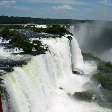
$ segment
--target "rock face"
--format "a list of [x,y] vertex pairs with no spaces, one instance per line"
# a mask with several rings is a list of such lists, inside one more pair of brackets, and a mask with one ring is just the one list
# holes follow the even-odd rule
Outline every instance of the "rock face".
[[61,90],[63,90],[63,88],[61,87],[58,88]]
[[75,69],[75,71],[73,68],[72,72],[73,74],[82,75],[85,73],[79,69]]
[[74,38],[72,36],[69,36],[67,37],[70,41]]
[[93,100],[94,96],[92,92],[84,91],[80,92],[75,92],[72,96],[80,100],[88,101],[89,102]]
[[[14,67],[23,66],[21,65],[26,65],[29,60],[19,60],[5,59],[0,59],[0,71],[1,69],[0,74],[1,75],[7,72],[12,72],[14,68]],[[1,80],[0,79],[0,81],[1,81]]]

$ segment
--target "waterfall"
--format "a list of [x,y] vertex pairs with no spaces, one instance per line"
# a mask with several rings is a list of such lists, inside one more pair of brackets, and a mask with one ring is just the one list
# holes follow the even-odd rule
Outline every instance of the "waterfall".
[[[4,79],[4,86],[6,87],[6,91],[8,92],[9,97],[7,101],[3,101],[4,112],[112,112],[108,109],[105,109],[98,106],[97,104],[78,101],[70,96],[76,92],[85,90],[84,89],[82,85],[91,80],[88,77],[75,74],[72,73],[72,64],[74,64],[74,67],[79,67],[84,66],[87,64],[83,62],[82,54],[81,56],[81,51],[75,38],[71,41],[72,47],[72,53],[71,51],[69,38],[68,40],[65,35],[61,38],[54,38],[42,39],[43,44],[47,45],[49,50],[44,54],[33,56],[30,62],[22,67],[15,67],[13,72],[5,74],[1,77]],[[95,70],[96,66],[89,64],[88,69],[90,70],[89,73]]]
[[[72,60],[72,66],[74,71],[76,68],[81,69],[83,69],[84,64],[83,59],[83,57],[81,53],[81,48],[80,50],[79,45],[77,41],[74,36],[72,36],[71,46]],[[70,26],[70,31],[73,35],[74,34],[74,26]]]
[[72,52],[71,50],[72,54],[72,57],[73,69],[77,68],[82,69],[84,66],[83,57],[81,53],[81,51],[78,44],[76,38],[75,40],[74,36],[71,42]]

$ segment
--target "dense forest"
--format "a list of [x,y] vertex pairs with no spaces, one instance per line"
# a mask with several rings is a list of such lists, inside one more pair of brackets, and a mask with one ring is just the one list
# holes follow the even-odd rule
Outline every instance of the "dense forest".
[[89,22],[93,22],[93,20],[82,20],[68,19],[56,19],[42,18],[38,18],[24,17],[16,17],[10,16],[12,17],[6,16],[0,16],[0,24],[29,24],[27,23],[32,24],[71,24],[82,23]]

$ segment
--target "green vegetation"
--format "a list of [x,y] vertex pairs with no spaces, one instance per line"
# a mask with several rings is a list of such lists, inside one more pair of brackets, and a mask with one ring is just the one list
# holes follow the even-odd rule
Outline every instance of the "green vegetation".
[[51,26],[46,29],[46,33],[57,34],[61,35],[62,36],[65,34],[69,34],[73,35],[71,33],[64,28],[64,26],[57,25],[53,25]]
[[20,48],[22,48],[25,53],[31,53],[33,48],[35,48],[38,52],[39,53],[43,53],[48,49],[44,49],[43,45],[42,44],[39,40],[36,40],[36,45],[35,42],[31,43],[31,42],[28,37],[27,37],[24,35],[19,33],[15,30],[14,29],[10,29],[7,27],[3,27],[2,29],[1,27],[0,34],[3,38],[4,38],[9,40],[10,38],[10,42],[9,42],[12,46]]
[[56,34],[62,36],[66,34],[69,34],[74,35],[68,31],[63,27],[65,26],[61,26],[57,24],[53,24],[55,25],[48,26],[47,28],[37,28],[34,26],[32,27],[29,25],[24,28],[27,28],[35,32],[39,32],[38,33],[42,32],[52,34]]
[[107,62],[106,61],[105,66],[111,68],[112,70],[112,66],[111,62]]
[[[95,61],[97,64],[97,70],[95,74],[91,76],[93,77],[89,78],[91,79],[91,83],[89,83],[89,82],[84,85],[84,87],[88,90],[85,92],[92,91],[95,96],[95,99],[94,99],[99,105],[103,107],[107,107],[112,108],[112,63],[110,62],[106,62],[102,60],[97,57],[92,56],[94,55],[88,54],[83,53],[83,57],[85,61]],[[84,97],[86,96],[84,93],[84,96],[81,92],[80,94],[76,93],[78,94],[77,96],[78,98],[76,99],[80,99],[85,100]],[[90,96],[89,94],[89,98],[91,98]],[[91,99],[88,100],[91,101]]]
[[28,25],[24,27],[23,25],[11,25],[3,26],[0,28],[0,32],[1,36],[6,37],[8,37],[13,35],[15,34],[11,34],[15,32],[11,30],[23,29],[26,30],[30,30],[34,32],[40,33],[45,32],[43,33],[56,34],[62,36],[66,34],[70,34],[73,35],[73,34],[66,30],[67,29],[63,26],[57,25],[59,24],[53,24],[55,25],[50,25],[46,28],[38,28],[34,26],[36,25]]
[[10,42],[10,44],[11,44],[19,48],[22,48],[24,52],[29,53],[27,52],[31,52],[33,48],[33,44],[31,44],[29,39],[25,36],[23,35],[17,34],[13,36]]
[[47,48],[43,48],[45,47],[43,46],[41,41],[37,40],[33,40],[33,47],[37,50],[39,54],[41,54],[48,50]]
[[102,60],[97,57],[92,56],[91,54],[87,54],[83,53],[84,59],[85,60],[92,61],[93,59],[96,63],[97,61],[97,73],[92,76],[91,80],[95,80],[100,83],[103,88],[108,90],[112,90],[112,63],[110,62],[106,62]]
[[0,96],[3,100],[8,98],[8,93],[6,91],[5,86],[4,88],[1,84],[0,87]]
[[83,57],[84,60],[93,61],[94,59],[95,62],[99,62],[99,64],[102,60],[97,57],[93,56],[92,54],[86,53],[82,53]]
[[25,53],[31,53],[33,48],[35,48],[35,49],[38,53],[39,54],[46,53],[44,52],[48,50],[45,48],[44,47],[41,42],[42,41],[36,40],[31,43],[31,41],[24,35],[16,34],[18,35],[16,35],[11,39],[10,44],[11,44],[18,47],[18,48],[22,48]]
[[42,32],[46,32],[46,28],[36,28],[35,26],[31,28],[31,26],[27,27],[25,27],[35,32],[42,33]]
[[[38,28],[34,26],[36,25],[28,25],[24,27],[23,25],[9,25],[0,27],[0,36],[2,36],[4,38],[9,40],[10,38],[10,44],[14,46],[15,47],[22,48],[25,53],[31,53],[34,48],[40,55],[40,53],[44,53],[47,49],[48,48],[44,48],[44,47],[40,41],[38,40],[31,42],[27,36],[19,32],[18,29],[22,30],[26,30],[26,31],[28,30],[39,33],[42,32],[52,34],[58,35],[60,37],[66,34],[70,34],[72,35],[71,33],[64,28],[64,26],[61,26],[56,24],[54,25],[49,26],[46,28]],[[73,38],[70,36],[67,38],[70,40]],[[53,36],[54,39],[57,36]]]
[[15,36],[16,34],[15,30],[12,29],[11,31],[8,27],[4,27],[2,28],[1,28],[0,32],[0,36],[1,36],[7,39],[10,39],[11,36]]
[[75,24],[79,23],[92,22],[94,21],[92,20],[81,20],[67,19],[56,19],[42,18],[38,18],[24,17],[16,17],[10,16],[12,17],[4,16],[0,16],[0,24],[25,24],[29,23],[40,24],[74,24],[75,22]]
[[74,97],[80,100],[88,101],[88,102],[92,101],[93,93],[89,91],[83,91],[81,92],[76,92],[73,94],[73,98]]
[[112,90],[112,78],[109,77],[109,75],[104,75],[97,73],[99,74],[94,74],[92,78],[98,81],[104,89]]

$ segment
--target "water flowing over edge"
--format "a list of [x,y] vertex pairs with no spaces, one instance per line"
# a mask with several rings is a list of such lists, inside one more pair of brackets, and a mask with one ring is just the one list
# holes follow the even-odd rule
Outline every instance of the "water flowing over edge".
[[[98,106],[97,104],[78,101],[69,96],[68,94],[72,95],[74,92],[84,91],[83,84],[90,81],[90,79],[89,74],[93,72],[96,68],[95,64],[91,62],[83,62],[83,58],[81,54],[81,50],[74,36],[71,42],[67,39],[67,35],[61,38],[56,38],[42,39],[42,42],[47,45],[48,45],[49,51],[46,52],[46,54],[39,55],[34,57],[32,57],[32,59],[28,64],[21,68],[17,67],[15,67],[14,71],[3,76],[5,86],[7,91],[9,95],[9,99],[3,101],[4,112],[111,112],[111,110],[105,109]],[[72,73],[72,69],[77,69],[75,68],[83,70],[85,74],[88,74],[88,78],[87,76],[74,74]]]

